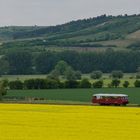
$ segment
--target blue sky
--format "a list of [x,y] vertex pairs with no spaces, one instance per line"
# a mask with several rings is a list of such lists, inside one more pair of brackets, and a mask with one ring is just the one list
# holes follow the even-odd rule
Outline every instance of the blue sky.
[[131,14],[140,14],[140,0],[0,0],[0,26],[11,25],[54,25],[64,23],[73,20],[81,19],[85,18],[94,17],[104,14],[110,15]]

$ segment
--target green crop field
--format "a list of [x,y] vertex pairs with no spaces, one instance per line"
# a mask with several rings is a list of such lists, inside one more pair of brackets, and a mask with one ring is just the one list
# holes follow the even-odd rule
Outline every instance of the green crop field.
[[83,102],[90,103],[92,98],[92,95],[98,93],[116,93],[125,94],[129,95],[129,99],[131,104],[140,104],[140,88],[104,88],[100,89],[64,89],[46,90],[9,90],[6,96],[4,97],[14,97],[18,98],[25,97],[35,97],[44,98],[49,101],[58,101],[63,103],[71,101],[72,102]]

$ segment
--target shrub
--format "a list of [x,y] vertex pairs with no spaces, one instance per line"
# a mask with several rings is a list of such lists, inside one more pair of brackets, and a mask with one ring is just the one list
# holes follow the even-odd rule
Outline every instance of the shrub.
[[19,81],[21,80],[15,80],[17,81],[13,81],[9,82],[9,88],[12,89],[23,89],[23,82]]
[[120,78],[118,79],[123,78],[123,72],[121,71],[113,71],[111,75],[112,78]]
[[77,80],[80,80],[82,75],[80,71],[75,71],[75,76]]
[[140,80],[136,80],[134,84],[135,87],[140,87]]
[[65,88],[78,88],[79,86],[79,82],[75,80],[68,80],[70,81],[65,81]]
[[48,79],[45,81],[46,87],[46,89],[55,89],[59,88],[60,84],[59,86],[59,81],[52,79]]
[[128,88],[128,87],[130,83],[128,81],[124,81],[123,86],[123,87]]
[[82,79],[80,83],[80,86],[78,87],[83,88],[91,88],[91,84],[88,79],[84,78],[86,79]]
[[65,83],[59,81],[58,84],[58,88],[62,89],[65,88]]
[[111,83],[112,87],[113,87],[117,88],[120,84],[120,80],[118,79],[113,79]]
[[93,87],[96,88],[102,88],[103,86],[103,81],[101,80],[99,81],[97,81],[93,83]]
[[140,79],[140,73],[137,73],[136,75],[136,79]]
[[108,88],[112,88],[112,84],[110,82],[108,85]]
[[29,79],[24,81],[24,85],[26,89],[34,89],[34,79]]
[[75,81],[77,79],[75,73],[75,71],[70,67],[69,66],[65,72],[65,78],[69,81]]
[[32,79],[26,80],[24,81],[24,85],[26,89],[45,89],[46,88],[46,84],[45,79],[41,79],[37,78],[38,79]]
[[102,77],[102,72],[100,71],[93,71],[90,76],[92,79],[98,79]]
[[34,89],[45,89],[46,87],[45,79],[41,79],[37,78],[38,79],[34,79]]
[[57,70],[53,70],[47,77],[47,78],[57,80],[59,80],[59,76],[60,76],[58,71]]
[[1,100],[2,96],[6,95],[7,91],[3,83],[4,82],[0,82],[0,98]]

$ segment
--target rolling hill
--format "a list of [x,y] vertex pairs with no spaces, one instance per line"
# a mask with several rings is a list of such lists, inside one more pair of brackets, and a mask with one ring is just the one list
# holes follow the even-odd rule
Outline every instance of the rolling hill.
[[15,48],[22,49],[36,50],[36,49],[40,50],[41,49],[47,49],[59,47],[60,49],[63,48],[67,49],[68,48],[78,49],[81,48],[88,48],[99,49],[104,50],[102,49],[110,48],[118,50],[122,50],[131,49],[136,50],[140,49],[140,15],[109,16],[103,15],[94,18],[84,19],[82,20],[72,21],[68,23],[60,25],[54,26],[21,26],[17,26],[1,27],[0,30],[0,45],[1,43],[0,49],[1,53],[7,50]]

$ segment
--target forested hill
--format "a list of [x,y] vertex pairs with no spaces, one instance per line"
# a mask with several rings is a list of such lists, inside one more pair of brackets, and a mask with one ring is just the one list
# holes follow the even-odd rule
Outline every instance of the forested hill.
[[1,27],[0,30],[0,41],[2,46],[8,48],[6,47],[11,47],[15,46],[20,47],[43,46],[48,46],[71,47],[75,46],[76,47],[96,47],[94,48],[109,47],[122,49],[135,49],[140,48],[140,42],[139,44],[140,36],[140,15],[135,15],[127,16],[129,15],[121,16],[123,15],[117,16],[109,16],[103,15],[95,18],[84,19],[82,20],[72,21],[68,23],[60,25],[47,27],[48,26],[42,26],[23,27],[17,26],[5,27]]

